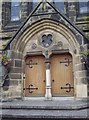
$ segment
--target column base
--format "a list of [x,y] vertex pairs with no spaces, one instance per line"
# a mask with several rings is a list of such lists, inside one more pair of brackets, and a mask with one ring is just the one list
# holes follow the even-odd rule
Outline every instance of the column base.
[[45,100],[52,100],[51,87],[47,86],[49,87],[46,87],[46,89]]

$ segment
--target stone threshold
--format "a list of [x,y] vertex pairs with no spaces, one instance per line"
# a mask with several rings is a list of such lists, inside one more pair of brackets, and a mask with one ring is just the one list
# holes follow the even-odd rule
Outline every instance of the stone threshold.
[[51,99],[47,99],[44,97],[23,97],[23,100],[74,100],[76,98],[72,97],[52,97]]

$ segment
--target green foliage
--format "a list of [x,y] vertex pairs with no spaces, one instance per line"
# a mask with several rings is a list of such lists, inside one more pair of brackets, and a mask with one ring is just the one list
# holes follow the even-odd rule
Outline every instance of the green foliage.
[[81,52],[81,54],[85,55],[89,55],[89,51],[85,51]]
[[4,64],[4,66],[8,64],[9,62],[10,64],[11,59],[5,54],[3,56],[2,54],[2,59],[1,60],[3,66]]

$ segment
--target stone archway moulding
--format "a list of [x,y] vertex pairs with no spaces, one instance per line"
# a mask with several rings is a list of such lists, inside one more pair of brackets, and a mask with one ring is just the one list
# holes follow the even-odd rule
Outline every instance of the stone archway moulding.
[[71,31],[64,25],[55,21],[51,20],[42,20],[40,23],[38,22],[34,24],[30,27],[29,26],[27,30],[26,28],[26,32],[25,30],[24,32],[17,40],[16,38],[14,42],[13,40],[12,46],[12,50],[18,51],[23,53],[24,49],[27,44],[35,34],[40,33],[38,32],[43,31],[47,29],[52,30],[53,30],[58,33],[59,33],[65,37],[70,45],[71,47],[73,44],[74,48],[76,48],[78,54],[79,52],[79,44],[77,40],[75,35],[74,35],[72,31]]

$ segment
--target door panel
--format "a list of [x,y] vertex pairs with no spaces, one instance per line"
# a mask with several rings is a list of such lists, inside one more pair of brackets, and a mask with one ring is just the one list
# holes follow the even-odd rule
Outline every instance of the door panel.
[[53,55],[51,59],[51,71],[52,87],[52,95],[55,96],[73,96],[74,91],[73,88],[74,84],[73,83],[73,74],[72,69],[73,71],[72,64],[72,58],[70,54],[64,54],[60,55]]
[[44,57],[42,56],[35,56],[33,57],[28,57],[26,60],[26,68],[25,72],[26,70],[25,75],[26,75],[25,84],[25,91],[24,89],[25,93],[25,96],[44,96],[45,94],[45,81],[44,83],[45,77],[45,68]]

